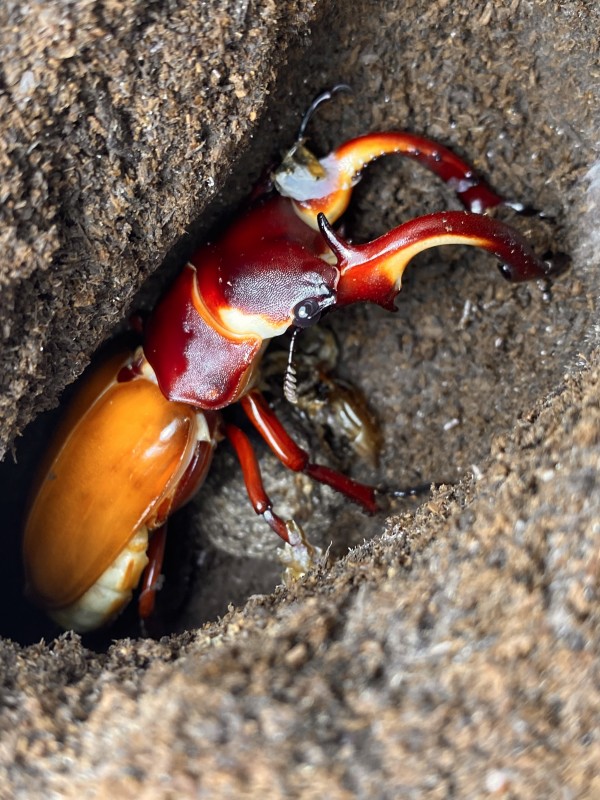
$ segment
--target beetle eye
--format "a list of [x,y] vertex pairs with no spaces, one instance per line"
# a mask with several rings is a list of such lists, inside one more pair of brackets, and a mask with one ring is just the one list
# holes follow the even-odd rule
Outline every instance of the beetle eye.
[[293,309],[294,325],[299,328],[305,328],[310,326],[318,321],[321,315],[321,307],[319,301],[314,298],[309,298],[297,304]]

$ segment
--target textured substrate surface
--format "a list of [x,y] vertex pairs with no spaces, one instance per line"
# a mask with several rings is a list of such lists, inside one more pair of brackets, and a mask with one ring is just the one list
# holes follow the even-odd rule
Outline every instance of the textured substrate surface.
[[[94,3],[4,4],[2,38],[2,200],[4,252],[1,269],[3,442],[7,445],[35,413],[49,407],[132,306],[148,306],[204,232],[240,200],[260,171],[291,142],[302,110],[318,90],[344,79],[355,93],[321,110],[310,131],[321,149],[369,129],[403,127],[434,136],[467,156],[502,192],[547,210],[555,222],[524,221],[541,249],[550,244],[573,255],[573,270],[555,286],[549,301],[536,286],[513,288],[500,282],[489,259],[452,251],[422,260],[407,277],[396,316],[360,309],[330,320],[341,347],[339,374],[361,388],[381,422],[384,443],[378,470],[352,464],[352,454],[338,454],[338,464],[368,479],[403,485],[426,480],[449,481],[419,507],[401,506],[394,518],[368,520],[324,491],[285,477],[264,458],[267,477],[280,504],[303,521],[312,538],[350,555],[289,589],[258,597],[198,631],[197,627],[255,591],[269,592],[279,573],[271,542],[245,508],[242,489],[225,448],[191,518],[191,549],[208,553],[172,626],[185,632],[156,641],[124,639],[94,653],[101,640],[71,637],[24,648],[5,639],[1,648],[0,797],[117,797],[265,796],[592,797],[598,795],[600,514],[597,486],[600,436],[596,319],[599,180],[595,139],[598,126],[598,13],[584,3],[464,3],[374,2],[361,11],[340,3],[223,2],[199,12],[196,4]],[[359,188],[347,226],[356,239],[371,237],[413,215],[450,206],[454,200],[422,171],[391,160],[372,169]],[[25,643],[54,632],[20,600],[17,523],[30,465],[45,429],[39,422],[2,466],[2,509],[7,531],[3,634]],[[149,282],[145,280],[170,250],[168,262]],[[310,441],[303,420],[289,421]],[[136,632],[126,619],[117,631]]]

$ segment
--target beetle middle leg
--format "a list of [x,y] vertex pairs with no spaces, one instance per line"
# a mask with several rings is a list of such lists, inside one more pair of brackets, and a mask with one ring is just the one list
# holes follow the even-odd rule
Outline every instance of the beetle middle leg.
[[285,542],[285,547],[280,553],[280,559],[285,566],[284,580],[294,580],[302,576],[306,571],[314,566],[321,555],[320,548],[312,546],[306,538],[302,529],[293,519],[284,521],[273,509],[273,505],[263,484],[259,463],[249,438],[240,428],[232,424],[226,424],[224,428],[225,435],[232,445],[238,457],[248,496],[255,512],[261,515],[274,532]]

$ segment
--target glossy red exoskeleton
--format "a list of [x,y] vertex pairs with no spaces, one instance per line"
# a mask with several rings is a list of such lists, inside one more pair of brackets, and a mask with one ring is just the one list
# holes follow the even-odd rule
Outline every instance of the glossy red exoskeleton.
[[[249,439],[240,428],[221,419],[220,410],[237,402],[282,463],[334,488],[372,512],[377,506],[377,491],[314,461],[287,433],[256,387],[261,358],[269,339],[315,324],[323,313],[357,302],[372,302],[392,311],[404,269],[416,253],[443,244],[475,245],[500,259],[502,275],[512,282],[553,277],[564,269],[565,259],[544,260],[537,257],[525,240],[512,228],[484,214],[504,201],[460,158],[438,143],[406,132],[370,133],[348,141],[321,160],[312,155],[299,139],[273,177],[274,190],[262,194],[228,229],[222,238],[199,249],[155,309],[146,326],[143,347],[111,358],[84,381],[60,424],[37,476],[25,526],[24,551],[28,591],[61,625],[85,631],[107,622],[128,602],[145,569],[139,610],[144,617],[152,610],[164,543],[164,522],[203,484],[217,439],[228,438],[238,456],[252,506],[284,541],[292,543],[299,561],[310,553],[296,524],[278,517],[262,484],[258,464]],[[373,241],[359,245],[350,244],[332,227],[343,213],[364,167],[375,159],[395,152],[421,163],[453,188],[466,210],[430,214],[405,223]]]

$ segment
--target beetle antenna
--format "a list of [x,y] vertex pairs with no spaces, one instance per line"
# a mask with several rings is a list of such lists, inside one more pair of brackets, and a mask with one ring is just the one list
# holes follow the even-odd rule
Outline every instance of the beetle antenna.
[[347,92],[352,93],[352,89],[348,84],[340,83],[333,86],[332,88],[321,93],[314,99],[304,115],[297,134],[297,143],[304,139],[307,126],[317,110],[322,104],[331,100],[334,96],[340,92]]
[[297,376],[296,368],[294,362],[294,350],[297,336],[299,332],[299,328],[295,328],[292,332],[288,357],[283,386],[284,395],[287,401],[294,405],[298,405]]

